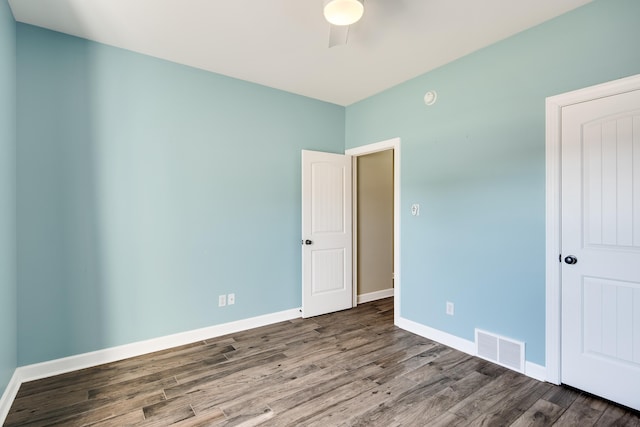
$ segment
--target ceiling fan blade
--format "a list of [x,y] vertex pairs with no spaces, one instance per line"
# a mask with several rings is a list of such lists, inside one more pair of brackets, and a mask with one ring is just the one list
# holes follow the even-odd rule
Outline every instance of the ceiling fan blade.
[[329,38],[329,48],[340,45],[343,45],[347,43],[349,30],[349,26],[342,26],[330,25]]

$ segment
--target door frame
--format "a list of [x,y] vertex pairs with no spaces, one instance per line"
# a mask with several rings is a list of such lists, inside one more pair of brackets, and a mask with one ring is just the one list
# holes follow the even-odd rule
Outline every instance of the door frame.
[[546,98],[546,254],[545,258],[546,268],[546,331],[545,335],[546,359],[546,380],[551,383],[561,384],[561,345],[562,341],[561,326],[562,303],[561,298],[561,263],[559,259],[561,252],[561,161],[562,108],[575,104],[640,89],[640,74]]
[[[400,137],[394,138],[345,150],[345,154],[352,157],[352,161],[355,162],[357,157],[382,151],[393,150],[394,154],[393,159],[393,193],[393,210],[394,214],[393,223],[394,234],[393,239],[393,246],[394,250],[393,261],[394,297],[394,325],[400,317],[400,300],[401,296],[400,287],[400,192],[400,156]],[[356,238],[357,228],[357,209],[353,208],[353,224],[354,242],[353,246],[354,250],[353,259],[353,307],[357,305],[357,242]],[[356,189],[357,181],[354,176],[353,182],[354,188],[352,192],[352,198],[354,206],[356,205],[357,195]],[[356,169],[352,168],[355,176]]]

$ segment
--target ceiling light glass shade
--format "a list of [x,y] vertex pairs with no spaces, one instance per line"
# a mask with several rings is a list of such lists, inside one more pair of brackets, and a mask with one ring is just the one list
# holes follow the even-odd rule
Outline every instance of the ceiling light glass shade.
[[327,21],[332,24],[342,26],[350,25],[358,21],[362,17],[364,10],[363,4],[357,0],[329,0],[324,7],[324,15]]

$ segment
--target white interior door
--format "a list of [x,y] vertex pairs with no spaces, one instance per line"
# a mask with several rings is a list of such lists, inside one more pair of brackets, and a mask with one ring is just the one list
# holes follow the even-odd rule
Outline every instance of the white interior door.
[[636,409],[640,409],[640,91],[636,90],[622,94],[562,107],[562,315],[561,378],[564,383]]
[[302,270],[303,278],[302,301],[302,311],[303,317],[315,316],[353,307],[352,264],[352,176],[350,156],[302,150]]

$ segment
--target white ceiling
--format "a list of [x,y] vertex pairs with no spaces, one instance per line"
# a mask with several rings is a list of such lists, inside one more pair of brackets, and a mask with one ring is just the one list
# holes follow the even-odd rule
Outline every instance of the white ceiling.
[[329,25],[322,16],[323,0],[8,0],[16,20],[95,41],[340,105],[349,105],[556,16],[587,3],[592,0],[365,0],[365,13],[361,21],[351,26],[348,45],[328,48]]

